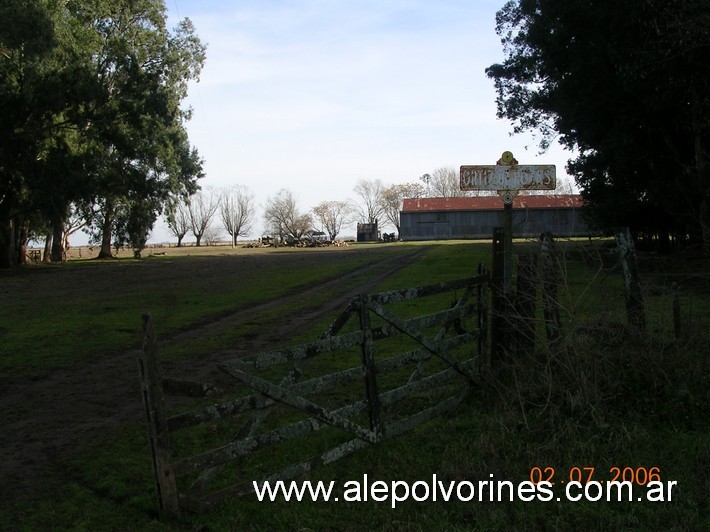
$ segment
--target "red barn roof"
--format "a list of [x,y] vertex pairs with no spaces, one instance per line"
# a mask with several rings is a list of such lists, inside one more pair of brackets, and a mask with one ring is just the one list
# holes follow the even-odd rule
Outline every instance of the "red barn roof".
[[[404,199],[402,211],[407,212],[432,211],[457,211],[480,210],[502,210],[504,206],[501,198],[497,196],[486,196],[482,197],[460,197]],[[580,208],[584,205],[581,195],[525,195],[514,197],[513,208],[517,209],[532,208],[538,209],[545,208],[549,209],[560,208]]]

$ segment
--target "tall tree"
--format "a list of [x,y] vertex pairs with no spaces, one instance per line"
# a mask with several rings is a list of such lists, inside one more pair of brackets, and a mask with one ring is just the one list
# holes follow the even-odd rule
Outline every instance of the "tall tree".
[[45,233],[47,212],[61,217],[65,197],[78,188],[66,183],[64,170],[71,166],[67,153],[70,142],[65,135],[72,123],[68,112],[81,101],[82,90],[85,86],[82,80],[80,65],[74,59],[77,50],[73,36],[71,18],[59,0],[39,0],[29,3],[23,0],[5,0],[0,5],[0,50],[0,131],[0,267],[8,267],[24,261],[24,248],[32,224],[38,224],[41,231]]
[[354,187],[354,191],[359,199],[352,205],[352,211],[359,219],[359,221],[366,223],[376,223],[383,214],[382,205],[382,194],[384,186],[380,179],[370,180],[363,180],[358,181]]
[[191,230],[196,239],[196,246],[200,247],[202,238],[210,226],[219,207],[219,197],[213,190],[196,192],[189,200],[189,210]]
[[177,247],[182,247],[182,241],[191,228],[189,205],[186,199],[178,197],[173,197],[170,201],[166,213],[166,219],[169,230],[177,239]]
[[264,210],[264,217],[268,230],[272,232],[282,239],[291,239],[296,241],[300,240],[304,233],[312,228],[313,222],[310,213],[302,212],[298,207],[296,199],[291,191],[282,188],[276,196],[267,200]]
[[429,176],[427,187],[427,194],[433,197],[461,197],[467,195],[467,191],[462,191],[460,187],[460,180],[458,170],[452,167],[439,167],[432,172]]
[[406,183],[393,185],[384,189],[380,197],[380,206],[387,221],[396,228],[398,235],[400,230],[400,212],[405,198],[419,198],[425,196],[425,191],[424,186],[420,183]]
[[541,133],[540,143],[543,148],[556,138],[580,154],[567,165],[602,225],[629,225],[640,231],[656,233],[692,231],[710,243],[710,119],[710,0],[617,1],[551,0],[511,0],[497,13],[497,32],[501,36],[506,60],[487,69],[487,74],[495,80],[499,116],[514,122],[514,131],[535,130]]
[[[100,164],[94,165],[90,192],[84,200],[93,207],[86,211],[101,246],[100,256],[111,256],[111,235],[120,227],[131,227],[137,232],[139,223],[149,224],[148,231],[172,193],[188,195],[196,190],[196,179],[202,176],[202,163],[194,149],[190,147],[184,125],[191,113],[179,107],[187,92],[187,82],[198,77],[205,57],[205,49],[196,36],[192,23],[186,19],[171,33],[166,27],[166,10],[163,0],[98,0],[92,3],[72,2],[78,19],[92,39],[92,53],[96,96],[87,112],[91,119],[86,133],[87,143]],[[148,209],[153,212],[138,213],[136,209]]]
[[246,187],[242,185],[236,185],[223,191],[219,203],[219,212],[221,220],[225,229],[231,238],[232,247],[235,247],[239,236],[244,236],[248,235],[252,228],[256,211],[256,207],[254,201],[254,194]]
[[341,201],[324,201],[313,208],[313,213],[316,218],[323,228],[328,234],[330,242],[334,240],[340,232],[344,224],[348,223],[351,212],[347,202]]
[[[150,227],[139,228],[140,223],[151,226],[170,193],[192,194],[203,167],[196,151],[190,147],[184,127],[190,112],[180,108],[189,81],[197,78],[204,60],[204,50],[189,20],[182,21],[172,33],[165,28],[165,3],[161,0],[5,0],[0,6],[0,155],[0,267],[15,264],[24,257],[22,247],[33,228],[53,233],[53,243],[58,246],[72,203],[80,206],[102,247],[102,254],[109,255],[112,235],[120,227],[131,233],[137,243]],[[119,242],[128,239],[129,233],[114,235]],[[62,256],[59,247],[51,255]]]

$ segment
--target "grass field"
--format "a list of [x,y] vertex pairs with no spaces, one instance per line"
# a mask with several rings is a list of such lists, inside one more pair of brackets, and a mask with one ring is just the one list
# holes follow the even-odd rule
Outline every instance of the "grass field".
[[[642,336],[626,327],[620,272],[604,266],[595,247],[579,242],[561,246],[563,339],[550,347],[544,340],[540,323],[535,354],[508,358],[484,380],[455,415],[438,418],[401,437],[365,449],[303,478],[343,484],[349,480],[431,482],[433,474],[442,482],[506,480],[518,483],[555,468],[554,498],[549,501],[405,501],[392,508],[391,500],[351,502],[258,502],[254,494],[231,500],[202,515],[187,515],[180,521],[159,521],[133,351],[140,346],[140,314],[151,311],[159,331],[165,372],[178,376],[209,376],[222,350],[262,351],[315,339],[339,311],[327,305],[365,286],[370,292],[428,284],[472,275],[478,262],[490,263],[489,243],[455,242],[354,246],[346,249],[210,251],[206,254],[154,256],[140,260],[74,261],[62,266],[34,266],[0,274],[0,379],[2,414],[0,529],[168,530],[379,529],[397,530],[466,529],[613,529],[617,528],[699,530],[710,528],[708,496],[710,463],[709,410],[710,283],[706,261],[647,256],[641,262],[649,328]],[[567,502],[562,482],[593,466],[595,480],[611,480],[615,467],[640,473],[656,467],[661,480],[678,482],[669,502]],[[684,322],[680,339],[673,335],[672,300],[678,293]],[[277,450],[285,458],[313,444],[308,442]],[[317,445],[327,445],[334,435],[326,430]]]

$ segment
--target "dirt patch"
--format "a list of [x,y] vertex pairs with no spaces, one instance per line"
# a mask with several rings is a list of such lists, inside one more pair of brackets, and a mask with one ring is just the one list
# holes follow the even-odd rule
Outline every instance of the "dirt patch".
[[[91,363],[58,369],[39,379],[24,379],[13,382],[0,397],[2,432],[0,439],[0,475],[3,491],[12,489],[12,493],[0,493],[4,499],[22,497],[33,498],[52,485],[61,485],[68,457],[90,446],[105,433],[140,419],[142,415],[135,350],[131,350],[113,355],[97,354]],[[395,255],[372,262],[337,278],[295,290],[286,297],[222,316],[212,321],[160,339],[161,345],[175,344],[213,334],[250,318],[256,312],[309,300],[309,294],[332,290],[346,282],[351,288],[321,305],[306,304],[287,320],[277,319],[261,324],[270,334],[234,340],[237,348],[229,352],[229,357],[268,350],[292,337],[295,332],[306,330],[309,324],[331,312],[335,313],[352,297],[361,292],[369,292],[384,279],[416,260],[428,248],[415,248],[411,252]],[[166,376],[210,381],[217,372],[215,365],[226,357],[224,352],[197,359],[184,359],[164,365]],[[230,262],[213,260],[202,263],[205,268],[234,267]],[[254,267],[259,267],[260,256],[254,255]]]

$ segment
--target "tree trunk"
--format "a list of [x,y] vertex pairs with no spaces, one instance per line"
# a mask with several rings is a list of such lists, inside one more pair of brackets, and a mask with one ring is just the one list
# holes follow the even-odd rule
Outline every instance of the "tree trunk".
[[112,258],[113,256],[111,250],[111,243],[113,215],[113,202],[107,198],[105,208],[103,225],[102,228],[101,247],[97,258],[100,259]]
[[52,262],[52,257],[51,253],[53,242],[53,236],[52,232],[47,232],[45,238],[45,242],[42,260],[44,263],[48,263]]
[[0,268],[10,268],[15,265],[14,256],[14,236],[13,221],[10,219],[3,219],[0,223]]
[[182,241],[184,237],[185,234],[182,234],[177,236],[178,240],[177,243],[177,247],[182,247]]
[[17,238],[16,236],[17,248],[17,264],[23,265],[27,264],[27,246],[29,239],[29,230],[28,223],[24,222],[25,223],[16,223],[16,230]]
[[55,222],[53,226],[53,242],[51,250],[51,258],[52,262],[62,262],[65,260],[64,233],[64,221]]
[[200,247],[201,245],[202,234],[198,234],[200,235],[195,235],[196,239],[196,247]]

